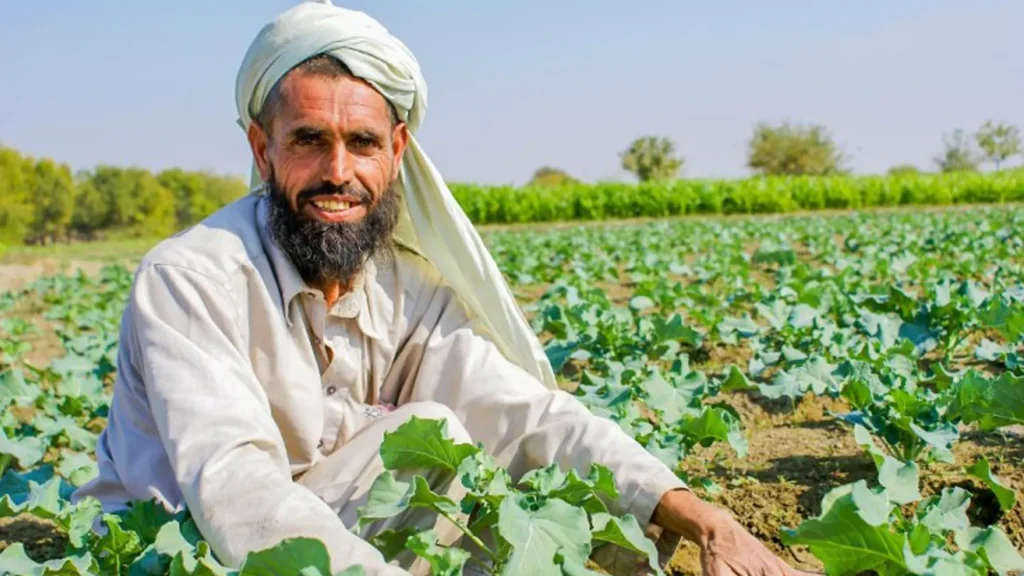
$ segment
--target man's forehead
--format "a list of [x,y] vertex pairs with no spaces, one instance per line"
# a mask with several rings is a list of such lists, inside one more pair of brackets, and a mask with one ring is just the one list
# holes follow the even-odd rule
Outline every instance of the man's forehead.
[[336,111],[340,107],[359,111],[361,116],[378,116],[381,121],[388,121],[388,102],[372,85],[360,78],[353,76],[332,76],[295,71],[282,79],[280,94],[280,116],[284,119],[292,119],[313,114],[318,110],[325,112]]

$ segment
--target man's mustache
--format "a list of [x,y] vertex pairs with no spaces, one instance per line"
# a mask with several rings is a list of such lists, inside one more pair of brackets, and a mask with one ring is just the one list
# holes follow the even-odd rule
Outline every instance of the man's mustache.
[[324,183],[314,188],[309,188],[305,189],[298,194],[296,198],[296,206],[300,208],[317,196],[334,195],[348,196],[363,204],[371,203],[372,197],[368,191],[364,188],[350,185],[343,185],[339,186],[328,183]]

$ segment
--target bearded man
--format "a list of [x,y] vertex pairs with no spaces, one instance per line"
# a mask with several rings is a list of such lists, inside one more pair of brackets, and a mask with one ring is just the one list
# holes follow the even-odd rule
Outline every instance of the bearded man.
[[[707,575],[796,575],[725,512],[701,501],[668,468],[608,420],[593,415],[571,395],[559,390],[544,353],[487,250],[414,137],[426,111],[426,85],[412,52],[367,15],[322,2],[305,2],[281,14],[259,32],[243,62],[237,78],[237,109],[254,157],[254,192],[154,248],[139,264],[122,322],[116,386],[107,427],[98,445],[99,476],[74,495],[98,497],[109,512],[132,501],[156,499],[171,510],[187,507],[218,559],[236,567],[246,554],[294,536],[317,537],[327,545],[335,571],[360,563],[370,575],[423,573],[424,567],[408,557],[390,564],[365,540],[385,528],[432,527],[437,519],[417,510],[388,522],[376,522],[357,535],[349,530],[383,466],[378,453],[384,435],[414,416],[443,419],[455,441],[481,443],[516,478],[531,469],[554,463],[585,473],[594,461],[612,468],[621,497],[611,509],[700,544]],[[452,494],[461,488],[449,478],[432,478],[435,489]]]

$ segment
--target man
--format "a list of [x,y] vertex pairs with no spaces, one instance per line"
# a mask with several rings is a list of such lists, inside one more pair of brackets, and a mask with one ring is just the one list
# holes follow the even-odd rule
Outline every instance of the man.
[[[445,419],[456,441],[480,442],[515,476],[553,462],[585,472],[592,461],[612,468],[622,497],[614,509],[700,543],[707,575],[797,575],[738,525],[728,514],[697,499],[671,471],[609,421],[593,416],[570,395],[558,390],[541,349],[485,248],[413,136],[426,110],[426,86],[413,55],[373,19],[323,1],[299,4],[266,26],[251,45],[237,78],[237,105],[255,161],[256,192],[224,208],[199,225],[159,244],[140,263],[122,323],[116,387],[108,423],[97,448],[100,475],[75,496],[94,495],[111,511],[131,500],[157,499],[171,509],[187,506],[220,561],[237,566],[247,553],[298,535],[320,538],[328,547],[335,570],[361,563],[369,574],[406,574],[423,569],[420,564],[389,565],[365,539],[374,531],[404,523],[430,527],[435,519],[411,514],[357,535],[348,530],[382,466],[378,454],[382,436],[414,416]],[[451,493],[460,487],[438,477],[434,485]]]

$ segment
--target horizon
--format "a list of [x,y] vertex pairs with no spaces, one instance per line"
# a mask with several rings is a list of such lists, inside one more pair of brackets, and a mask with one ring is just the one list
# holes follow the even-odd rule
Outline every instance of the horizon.
[[[451,3],[430,7],[337,1],[333,3],[368,12],[411,48],[423,68],[430,96],[425,122],[417,137],[447,181],[483,185],[523,185],[540,166],[556,167],[585,182],[635,180],[619,166],[618,154],[636,137],[649,134],[669,137],[686,160],[681,179],[748,178],[744,151],[757,121],[821,124],[833,134],[854,174],[878,174],[895,165],[908,163],[931,172],[944,135],[960,127],[970,134],[988,119],[1024,126],[1024,67],[1015,44],[1016,24],[1024,20],[1024,4],[986,0],[969,6],[951,1],[889,3],[873,0],[855,6],[815,5],[804,1],[766,8],[749,0],[714,6],[660,2],[628,6],[608,1],[545,6],[537,1],[482,7]],[[6,59],[0,69],[10,88],[0,93],[0,144],[70,165],[73,171],[91,170],[100,164],[161,170],[176,167],[248,178],[250,155],[243,133],[235,123],[234,80],[242,56],[260,27],[295,1],[259,0],[240,15],[229,5],[188,1],[172,5],[15,4],[0,9],[0,50],[19,57]],[[1019,157],[1003,167],[1021,166]]]

